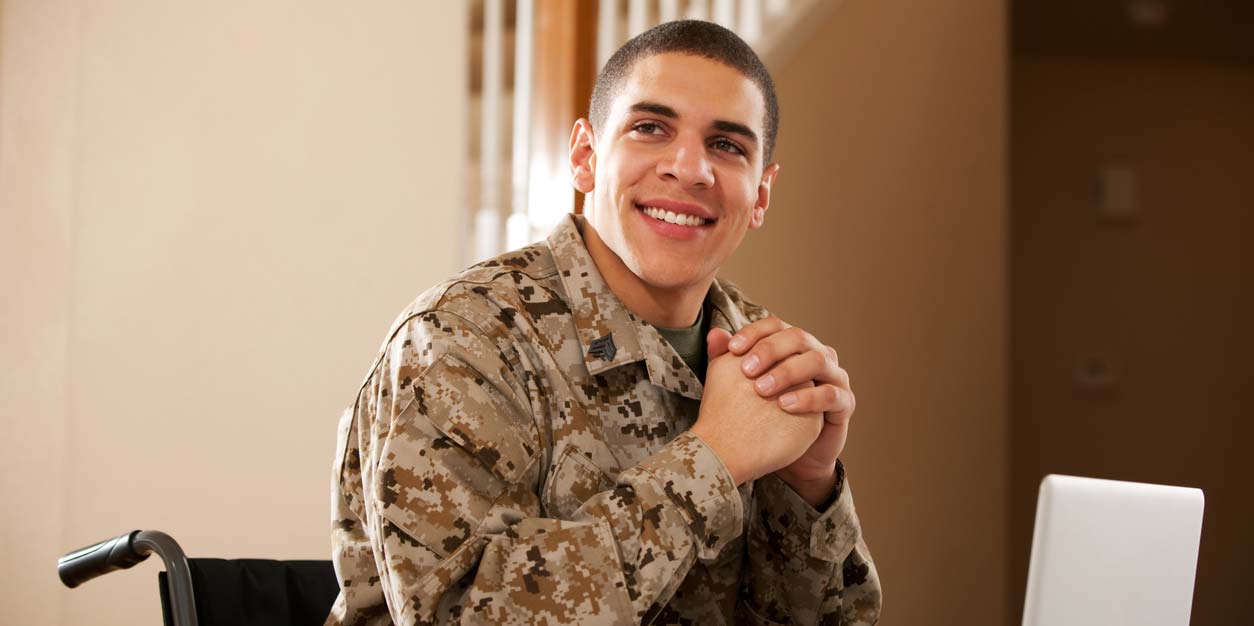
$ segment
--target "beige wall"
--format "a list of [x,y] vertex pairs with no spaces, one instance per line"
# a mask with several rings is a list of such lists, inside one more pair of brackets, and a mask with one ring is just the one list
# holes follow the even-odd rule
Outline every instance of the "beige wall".
[[[1254,69],[1028,58],[1014,61],[1012,135],[1014,286],[1012,581],[1017,590],[1025,585],[1037,483],[1046,472],[1202,487],[1206,501],[1192,624],[1254,624],[1254,611],[1245,588],[1254,576],[1248,444],[1254,437],[1254,396],[1249,363],[1254,350],[1254,292],[1249,281],[1254,261]],[[1097,220],[1091,192],[1097,169],[1110,163],[1130,166],[1138,177],[1139,214],[1130,224],[1109,224]],[[1073,384],[1072,370],[1085,355],[1103,355],[1120,373],[1109,387],[1089,390]]]
[[776,74],[783,115],[778,154],[782,169],[764,230],[752,234],[723,273],[786,320],[810,329],[838,349],[859,401],[845,458],[867,538],[884,583],[884,625],[997,624],[1003,621],[1006,602],[1006,352],[1007,348],[1006,67],[1005,5],[997,0],[950,3],[894,0],[844,2]]
[[170,531],[193,556],[327,558],[329,465],[337,413],[351,398],[391,318],[413,295],[457,268],[465,138],[465,19],[461,3],[376,2],[361,6],[325,1],[170,3],[158,0],[102,4],[80,0],[7,0],[0,35],[0,406],[4,421],[2,536],[6,582],[0,594],[0,622],[7,624],[115,624],[160,623],[154,563],[71,590],[59,587],[53,565],[57,554],[134,527]]

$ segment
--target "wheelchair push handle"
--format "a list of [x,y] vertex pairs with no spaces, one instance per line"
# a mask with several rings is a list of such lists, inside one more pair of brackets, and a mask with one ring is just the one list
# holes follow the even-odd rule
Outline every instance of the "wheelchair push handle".
[[116,570],[129,568],[143,561],[154,552],[163,560],[167,575],[167,588],[170,595],[171,610],[166,617],[172,617],[173,626],[197,626],[198,622],[190,565],[183,550],[175,540],[164,532],[153,530],[134,530],[119,536],[67,554],[58,559],[58,573],[63,583],[68,587],[73,588],[91,579]]
[[101,575],[121,569],[127,569],[145,560],[149,554],[148,550],[138,551],[134,544],[134,539],[141,531],[135,530],[69,553],[59,558],[57,566],[59,577],[66,586],[72,588]]

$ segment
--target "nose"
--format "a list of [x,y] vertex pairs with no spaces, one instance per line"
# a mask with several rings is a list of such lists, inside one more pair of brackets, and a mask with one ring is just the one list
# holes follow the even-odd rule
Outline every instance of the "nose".
[[664,179],[673,179],[686,188],[711,188],[714,183],[714,174],[702,137],[681,137],[674,141],[658,164],[658,175]]

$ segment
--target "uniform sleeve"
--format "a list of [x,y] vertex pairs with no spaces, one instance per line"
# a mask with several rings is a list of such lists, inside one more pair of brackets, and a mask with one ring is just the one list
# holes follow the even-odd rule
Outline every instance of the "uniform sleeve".
[[838,462],[838,495],[822,514],[812,507],[776,475],[772,474],[755,481],[751,522],[748,534],[749,553],[745,573],[746,590],[737,609],[745,622],[751,624],[841,624],[847,626],[869,626],[878,622],[881,606],[880,583],[876,569],[863,538],[843,466]]
[[[635,467],[621,473],[615,488],[592,495],[569,520],[542,518],[538,484],[544,449],[525,386],[494,343],[471,328],[434,317],[402,328],[359,400],[352,420],[340,488],[352,515],[360,521],[358,547],[368,546],[374,576],[359,576],[360,584],[375,588],[395,624],[623,624],[640,622],[667,602],[696,558],[711,556],[742,531],[742,504],[734,483],[711,449],[693,435],[682,435]],[[335,608],[341,623],[372,623],[367,591],[359,592],[364,604],[354,608],[347,576],[341,571],[343,590]],[[347,535],[336,555],[337,563],[365,558]],[[358,471],[351,470],[353,437],[359,449]],[[352,492],[360,492],[359,505],[352,507]]]
[[373,550],[363,522],[360,490],[352,489],[353,485],[360,484],[360,455],[354,411],[350,408],[341,416],[338,429],[336,453],[331,482],[332,561],[341,590],[331,609],[325,626],[385,626],[392,623],[382,592],[374,561]]

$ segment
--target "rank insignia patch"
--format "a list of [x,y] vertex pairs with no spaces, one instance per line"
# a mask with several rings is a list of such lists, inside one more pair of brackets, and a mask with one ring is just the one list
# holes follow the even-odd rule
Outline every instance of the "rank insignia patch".
[[589,354],[605,361],[612,361],[616,353],[617,349],[613,341],[611,333],[592,341],[588,350]]

